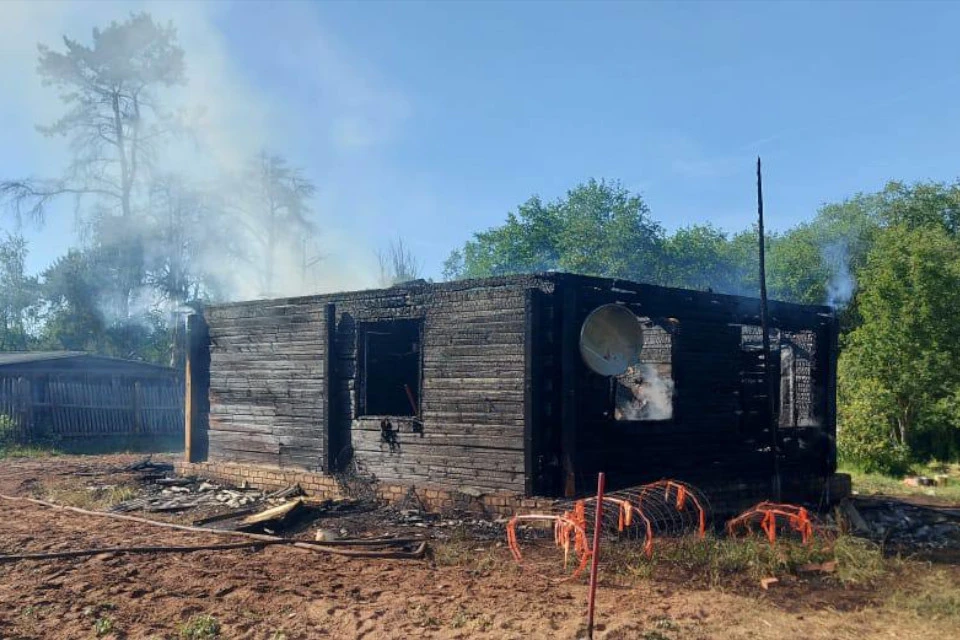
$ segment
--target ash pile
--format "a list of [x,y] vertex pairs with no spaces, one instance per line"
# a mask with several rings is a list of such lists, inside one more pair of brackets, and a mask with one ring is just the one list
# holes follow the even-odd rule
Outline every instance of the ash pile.
[[425,506],[417,493],[415,487],[411,487],[403,498],[396,503],[384,506],[381,511],[384,521],[395,527],[429,529],[428,535],[433,539],[442,540],[466,536],[473,540],[501,540],[504,533],[507,519],[494,517],[487,510],[479,499],[480,495],[470,492],[460,493],[453,506],[437,511],[432,511]]
[[844,510],[848,521],[855,532],[885,544],[897,547],[921,549],[960,549],[960,508],[927,504],[921,504],[901,499],[862,496],[845,503]]

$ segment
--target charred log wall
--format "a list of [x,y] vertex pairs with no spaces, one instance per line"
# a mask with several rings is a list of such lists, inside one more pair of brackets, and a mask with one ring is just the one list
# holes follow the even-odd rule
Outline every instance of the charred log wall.
[[[537,414],[533,409],[539,375],[530,366],[540,358],[536,313],[538,296],[551,285],[535,277],[486,280],[481,287],[470,283],[414,284],[381,290],[217,306],[205,310],[210,336],[210,371],[209,459],[328,471],[353,470],[387,482],[455,489],[471,487],[487,491],[535,492],[534,452]],[[377,380],[365,380],[365,349],[380,348],[389,341],[382,337],[402,323],[405,337],[412,321],[420,324],[419,377],[408,393],[416,409],[400,415],[373,415],[366,408],[376,403],[364,401]],[[366,341],[364,331],[377,334],[377,341]]]
[[[466,487],[533,493],[529,458],[533,451],[524,444],[533,439],[533,416],[527,413],[531,374],[527,367],[533,292],[541,285],[535,280],[512,279],[501,285],[477,287],[438,286],[391,290],[379,296],[337,301],[336,361],[337,381],[336,423],[341,431],[334,439],[343,445],[336,466],[353,465],[362,473],[371,474],[387,482],[454,488]],[[422,321],[422,372],[419,389],[413,389],[419,415],[414,417],[367,415],[362,411],[363,375],[362,349],[358,349],[362,329],[401,318]]]
[[[594,308],[612,302],[623,303],[640,317],[649,318],[661,332],[670,332],[673,416],[663,420],[617,420],[611,390],[614,380],[590,372],[579,357],[571,358],[564,375],[567,391],[551,395],[555,408],[576,425],[567,450],[573,449],[570,473],[577,492],[591,490],[597,471],[605,471],[612,486],[622,487],[669,477],[691,481],[708,488],[725,484],[758,482],[772,475],[771,430],[762,347],[754,353],[745,347],[744,335],[759,329],[759,306],[756,300],[599,279],[561,276],[557,288],[574,299],[561,323],[577,329]],[[824,476],[835,470],[835,411],[832,400],[835,359],[835,319],[825,308],[771,303],[774,344],[771,355],[787,413],[779,418],[779,444],[783,474],[798,476]],[[789,353],[788,362],[781,370],[780,353]],[[657,349],[664,349],[664,342],[658,338]]]
[[[606,471],[614,488],[671,476],[704,485],[759,482],[772,471],[763,350],[752,350],[750,334],[760,321],[757,300],[561,274],[542,274],[440,284],[416,283],[389,289],[217,306],[205,310],[210,336],[209,459],[324,471],[355,470],[393,484],[545,495],[571,494],[591,489],[597,471]],[[824,475],[834,470],[836,321],[827,309],[770,303],[778,374],[789,380],[779,394],[782,467],[788,475]],[[649,362],[672,383],[671,410],[653,421],[616,418],[617,381],[588,372],[577,349],[581,324],[591,310],[610,301],[624,304],[650,323]],[[419,369],[409,386],[410,410],[401,415],[373,415],[367,407],[398,406],[396,393],[385,404],[370,401],[368,371],[384,370],[369,366],[365,349],[389,346],[391,331],[406,340],[397,350],[416,353]]]
[[326,304],[313,300],[277,300],[209,308],[205,311],[210,343],[209,410],[207,441],[209,459],[318,470],[323,469],[328,405],[325,387],[328,380],[328,322]]

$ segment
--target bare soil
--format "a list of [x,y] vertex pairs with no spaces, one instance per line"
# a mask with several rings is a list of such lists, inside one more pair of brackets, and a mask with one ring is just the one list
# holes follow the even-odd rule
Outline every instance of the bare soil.
[[[202,613],[218,620],[221,638],[279,639],[342,638],[581,638],[587,591],[585,579],[558,584],[516,569],[502,543],[478,541],[461,563],[346,559],[285,547],[156,555],[104,554],[87,558],[0,563],[0,638],[74,639],[99,637],[180,639],[187,620]],[[928,588],[960,589],[960,571],[957,566],[909,563],[890,582],[853,588],[820,579],[785,579],[764,591],[759,584],[739,582],[710,589],[696,576],[626,580],[607,571],[599,586],[596,637],[660,640],[687,638],[857,638],[955,638],[960,618],[911,604],[910,594]],[[0,554],[130,545],[187,545],[232,541],[219,536],[172,531],[129,522],[59,511],[28,503],[0,500]],[[113,467],[134,460],[134,455],[0,461],[0,494],[29,496],[95,468]],[[934,575],[937,587],[928,586]]]

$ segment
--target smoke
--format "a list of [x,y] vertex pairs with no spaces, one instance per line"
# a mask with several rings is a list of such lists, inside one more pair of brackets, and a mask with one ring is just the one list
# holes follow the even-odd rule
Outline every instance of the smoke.
[[824,245],[821,249],[821,256],[824,264],[830,273],[826,289],[826,304],[837,309],[845,308],[850,301],[856,289],[856,280],[850,268],[849,249],[849,241],[841,239]]
[[[133,12],[148,11],[159,24],[173,23],[185,53],[187,85],[161,91],[165,111],[183,113],[191,123],[190,133],[159,148],[153,163],[156,174],[184,174],[187,188],[213,194],[207,200],[228,200],[235,211],[251,211],[255,206],[245,189],[234,189],[230,178],[241,174],[246,161],[262,150],[283,156],[317,187],[308,220],[318,233],[308,247],[300,236],[290,236],[276,252],[271,291],[263,290],[263,239],[230,223],[207,225],[211,230],[193,243],[191,267],[208,275],[220,298],[232,299],[309,294],[371,287],[377,284],[376,237],[371,232],[372,207],[369,185],[377,180],[365,167],[376,164],[376,153],[392,141],[411,110],[405,99],[344,54],[321,24],[308,3],[284,3],[273,8],[252,3],[241,8],[226,3],[130,2],[104,3],[5,3],[0,29],[0,81],[7,90],[0,111],[7,127],[0,135],[0,146],[19,151],[0,163],[0,178],[59,176],[67,161],[66,140],[42,138],[34,129],[35,124],[48,124],[67,111],[53,88],[42,87],[36,72],[38,42],[61,51],[63,34],[89,45],[92,28],[124,20]],[[50,208],[45,228],[29,234],[35,269],[43,269],[71,246],[81,244],[77,233],[65,234],[73,203],[69,200]],[[229,41],[227,25],[256,34],[256,41]],[[134,308],[160,305],[159,298],[138,294]],[[390,234],[390,226],[374,231]],[[202,214],[217,215],[213,207]]]
[[642,363],[629,369],[627,373],[620,377],[617,396],[616,419],[620,420],[637,421],[666,420],[673,417],[673,400],[674,384],[672,379],[661,376],[656,367],[648,363]]

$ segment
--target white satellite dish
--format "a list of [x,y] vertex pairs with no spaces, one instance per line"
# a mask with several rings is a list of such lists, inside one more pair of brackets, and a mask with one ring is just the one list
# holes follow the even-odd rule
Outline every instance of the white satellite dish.
[[607,304],[597,308],[588,315],[581,328],[580,343],[580,351],[585,363],[593,371],[604,376],[617,376],[623,374],[631,367],[639,363],[640,353],[643,346],[643,327],[639,318],[626,307],[616,304]]

